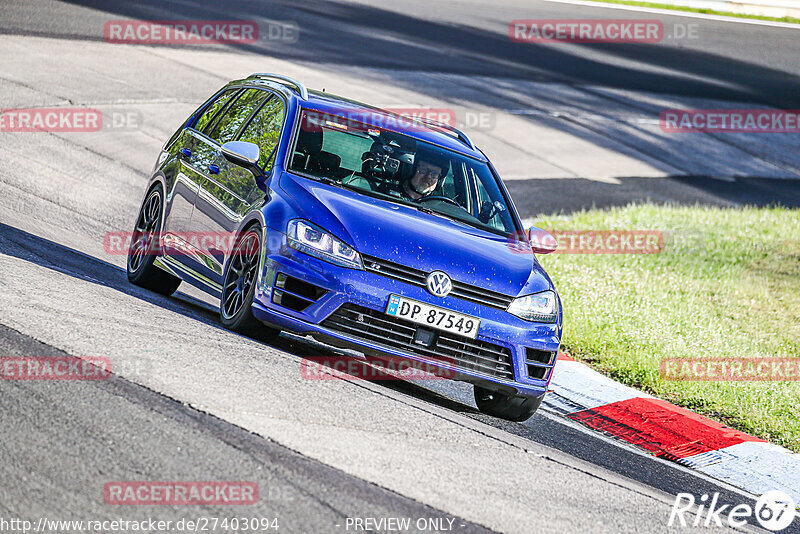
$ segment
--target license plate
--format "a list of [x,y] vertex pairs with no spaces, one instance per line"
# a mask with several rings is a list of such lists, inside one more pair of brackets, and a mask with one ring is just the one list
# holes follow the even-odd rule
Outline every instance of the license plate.
[[480,325],[480,320],[474,317],[453,312],[449,310],[395,295],[391,295],[387,307],[386,314],[405,319],[420,325],[475,339]]

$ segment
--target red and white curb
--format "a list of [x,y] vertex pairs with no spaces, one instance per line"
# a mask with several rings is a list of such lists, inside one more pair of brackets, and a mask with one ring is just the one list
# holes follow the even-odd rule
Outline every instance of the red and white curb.
[[791,496],[796,503],[800,503],[800,455],[778,446],[736,430],[680,407],[619,383],[570,358],[560,351],[547,398],[548,407],[579,423],[650,452],[655,456],[676,462],[755,495],[761,495],[771,490],[779,490]]

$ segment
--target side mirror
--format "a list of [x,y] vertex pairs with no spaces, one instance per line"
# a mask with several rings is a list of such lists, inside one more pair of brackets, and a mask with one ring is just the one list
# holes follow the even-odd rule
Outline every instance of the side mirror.
[[532,227],[527,231],[528,235],[528,238],[534,253],[544,254],[548,254],[553,252],[557,249],[558,245],[556,238],[551,234],[545,230],[536,227]]
[[222,145],[221,150],[224,157],[232,163],[242,166],[251,172],[255,176],[257,180],[264,174],[263,170],[257,165],[260,158],[260,149],[257,144],[243,141],[231,141]]

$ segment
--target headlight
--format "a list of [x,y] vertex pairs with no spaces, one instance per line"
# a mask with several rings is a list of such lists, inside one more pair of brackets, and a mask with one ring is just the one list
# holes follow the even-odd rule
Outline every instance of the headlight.
[[361,258],[358,252],[348,245],[316,225],[307,221],[296,219],[289,222],[287,229],[288,245],[295,249],[328,262],[344,267],[358,269],[363,269]]
[[555,292],[551,290],[547,290],[539,293],[516,298],[509,306],[507,311],[525,320],[538,322],[553,323],[557,321],[559,310],[559,302]]

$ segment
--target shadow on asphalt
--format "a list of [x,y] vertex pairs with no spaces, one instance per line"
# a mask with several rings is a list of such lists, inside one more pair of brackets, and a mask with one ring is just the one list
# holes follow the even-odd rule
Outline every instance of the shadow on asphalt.
[[[773,150],[767,138],[760,138],[757,152],[773,152],[769,157],[754,157],[747,149],[753,137],[703,135],[697,145],[682,135],[656,135],[652,125],[619,119],[615,110],[620,107],[656,118],[667,104],[658,102],[651,94],[694,100],[700,106],[710,99],[736,103],[751,103],[784,109],[800,108],[800,77],[787,71],[732,57],[736,51],[718,53],[660,43],[589,43],[559,46],[512,42],[505,31],[507,22],[529,13],[563,18],[565,6],[510,7],[493,14],[493,20],[484,27],[463,23],[471,15],[453,14],[451,21],[429,19],[409,8],[404,14],[371,5],[322,0],[310,0],[300,3],[238,3],[225,12],[231,17],[246,20],[292,21],[300,30],[297,42],[263,39],[251,44],[229,44],[226,48],[285,60],[311,62],[332,70],[340,66],[360,68],[359,76],[404,88],[469,109],[523,110],[535,113],[515,117],[577,137],[600,148],[639,160],[666,174],[711,174],[721,176],[759,176],[771,167],[782,176],[798,175],[797,146],[787,136],[781,137],[781,148]],[[129,2],[122,0],[68,0],[72,4],[86,8],[83,21],[65,34],[50,22],[28,23],[4,31],[49,35],[100,40],[102,24],[119,17],[147,20],[155,13],[168,13],[171,7],[160,0]],[[189,10],[175,4],[173,19],[218,20],[220,11],[216,1],[195,1]],[[521,87],[521,81],[558,84],[553,90],[542,89],[529,96]],[[468,78],[457,87],[437,82],[436,74],[457,74]],[[578,120],[566,115],[554,117],[552,111],[566,109],[591,119]],[[535,139],[520,139],[520,148],[537,143]],[[718,151],[723,149],[733,156],[719,157]],[[781,32],[775,39],[789,39]],[[666,182],[680,189],[678,182]]]
[[509,180],[505,182],[522,217],[534,217],[539,214],[570,213],[587,209],[623,206],[633,203],[651,202],[656,204],[703,205],[724,207],[749,206],[778,206],[790,208],[800,208],[800,179],[737,178],[729,181],[706,177],[674,177],[670,178],[620,178],[618,184],[582,179],[547,179]]
[[[17,258],[81,280],[101,285],[202,323],[207,326],[227,332],[232,335],[239,335],[224,328],[220,322],[217,310],[205,302],[179,292],[171,297],[166,297],[131,284],[127,279],[126,271],[122,268],[71,248],[8,225],[0,223],[0,254]],[[255,339],[261,343],[303,358],[312,363],[324,358],[336,361],[342,357],[355,355],[352,351],[344,351],[298,335],[286,334],[268,343]],[[414,386],[404,392],[410,395],[418,396],[423,400],[436,403],[455,411],[477,413],[474,408],[402,381],[377,379],[369,381],[394,388],[400,383]],[[364,375],[355,378],[362,379]]]
[[[0,254],[15,257],[72,277],[104,286],[149,303],[198,321],[210,327],[227,332],[233,335],[239,335],[224,328],[220,322],[217,310],[208,304],[191,296],[178,292],[171,297],[166,297],[131,284],[124,269],[79,251],[8,225],[0,223]],[[278,349],[293,353],[299,356],[319,356],[321,348],[327,346],[295,336],[282,337],[272,342],[265,343]],[[326,354],[337,355],[343,354],[330,349]]]
[[[0,380],[0,410],[3,414],[1,478],[4,482],[0,514],[35,522],[34,510],[59,509],[77,514],[85,512],[97,520],[116,519],[127,514],[97,505],[105,484],[111,481],[138,480],[206,480],[222,476],[228,480],[244,480],[258,485],[259,499],[247,507],[248,517],[280,518],[280,528],[293,532],[331,532],[355,513],[377,518],[388,514],[416,518],[452,517],[458,520],[459,532],[493,532],[477,524],[461,519],[325,464],[250,431],[113,373],[108,380],[48,381]],[[0,324],[0,352],[3,356],[68,357],[67,353]],[[150,516],[176,523],[185,517],[186,508],[178,504],[150,508]],[[192,509],[204,517],[224,517],[232,512],[229,504],[219,502],[198,504]],[[65,443],[70,451],[80,451],[80,470],[68,470],[73,462],[65,461]],[[248,532],[267,530],[261,522],[259,528],[241,529]],[[202,531],[223,531],[228,530],[198,527]],[[86,532],[90,530],[58,530],[58,532]],[[134,510],[127,519],[137,520]]]
[[[505,31],[507,22],[502,22],[502,31],[497,32],[497,22],[489,29],[458,24],[458,15],[449,23],[363,4],[321,0],[307,0],[301,3],[248,2],[232,5],[227,18],[254,20],[291,21],[298,25],[300,32],[297,42],[263,39],[253,44],[229,45],[230,47],[283,59],[393,69],[431,71],[588,85],[705,98],[757,102],[784,108],[800,107],[800,77],[762,65],[685,47],[668,46],[664,44],[608,43],[584,44],[568,48],[512,42]],[[165,19],[171,6],[160,0],[129,2],[125,0],[67,0],[72,4],[109,13],[115,18],[153,19],[153,12]],[[172,18],[220,20],[219,3],[208,0],[206,5],[195,1],[188,12],[182,4],[174,4]],[[495,15],[509,21],[537,11],[519,8]],[[86,37],[97,39],[104,20],[99,25],[85,31]],[[621,58],[618,62],[609,61],[605,54]],[[630,59],[642,63],[641,67],[630,66]],[[458,59],[454,61],[452,50],[458,50]]]

